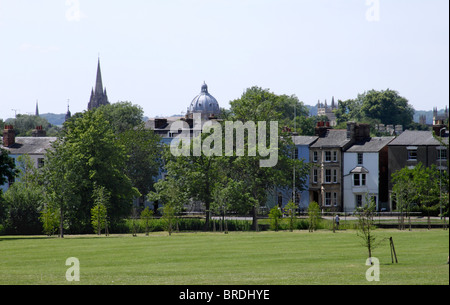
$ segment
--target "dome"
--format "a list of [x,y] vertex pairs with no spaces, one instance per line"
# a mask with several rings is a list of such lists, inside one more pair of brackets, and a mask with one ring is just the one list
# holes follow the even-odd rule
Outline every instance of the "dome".
[[195,97],[192,101],[188,110],[188,114],[197,113],[201,113],[202,115],[207,117],[220,114],[220,109],[219,105],[217,101],[208,91],[208,86],[204,82],[201,89],[201,93]]

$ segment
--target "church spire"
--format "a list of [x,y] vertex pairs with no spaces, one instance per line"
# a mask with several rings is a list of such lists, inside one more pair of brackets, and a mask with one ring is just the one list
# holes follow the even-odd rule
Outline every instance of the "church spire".
[[98,58],[97,76],[96,79],[95,94],[99,95],[103,94],[103,88],[101,72],[100,63],[100,58]]
[[96,79],[95,90],[93,87],[91,93],[90,101],[88,105],[88,110],[89,110],[100,107],[100,106],[109,104],[108,98],[106,92],[106,88],[104,91],[103,86],[101,73],[100,62],[100,58],[98,58],[97,74]]
[[35,116],[39,116],[39,115],[38,100],[37,102],[36,100],[36,105]]

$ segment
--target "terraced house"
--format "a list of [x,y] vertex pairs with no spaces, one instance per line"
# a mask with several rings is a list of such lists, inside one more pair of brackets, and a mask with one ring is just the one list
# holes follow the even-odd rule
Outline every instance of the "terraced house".
[[318,140],[310,146],[310,162],[312,165],[310,176],[309,191],[310,202],[314,201],[318,203],[322,210],[341,212],[344,210],[343,191],[343,164],[344,160],[343,153],[357,141],[362,141],[370,136],[370,126],[367,124],[361,124],[350,121],[347,125],[347,130],[343,129],[331,129],[330,125],[323,122],[319,122],[315,129],[315,135],[318,136]]

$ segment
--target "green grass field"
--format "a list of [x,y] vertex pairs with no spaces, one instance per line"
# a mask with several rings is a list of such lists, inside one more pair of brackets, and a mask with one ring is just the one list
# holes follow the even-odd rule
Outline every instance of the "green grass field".
[[[449,267],[446,261],[449,253],[449,231],[440,230],[421,231],[376,230],[378,238],[393,237],[399,264],[391,264],[390,248],[388,240],[377,248],[373,255],[380,260],[380,282],[367,282],[365,275],[369,267],[365,266],[367,251],[360,243],[355,231],[347,230],[334,233],[327,231],[318,231],[310,234],[306,231],[286,232],[232,232],[226,235],[219,233],[181,233],[170,236],[162,232],[144,236],[117,235],[108,237],[86,236],[68,236],[64,239],[41,237],[0,237],[0,284],[63,284],[101,284],[204,285],[253,285],[350,284],[354,285],[379,284],[449,284]],[[80,282],[67,282],[65,276],[68,267],[65,263],[68,257],[77,257],[80,263]]]

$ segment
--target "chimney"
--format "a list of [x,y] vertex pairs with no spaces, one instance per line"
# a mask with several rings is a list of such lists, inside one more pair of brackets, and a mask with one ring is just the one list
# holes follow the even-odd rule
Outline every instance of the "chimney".
[[332,128],[328,125],[330,124],[325,124],[325,122],[321,121],[319,122],[317,122],[317,126],[315,128],[315,136],[324,137],[326,136],[328,130]]
[[6,147],[10,147],[15,144],[15,131],[12,125],[5,125],[3,133],[3,146]]
[[46,137],[46,132],[43,128],[42,126],[37,126],[32,132],[32,137]]
[[362,124],[354,122],[348,122],[347,125],[347,139],[355,141],[362,141],[370,137],[370,125],[368,124]]
[[443,124],[437,124],[433,125],[433,130],[436,135],[437,136],[441,136],[441,130],[445,128],[446,126]]

